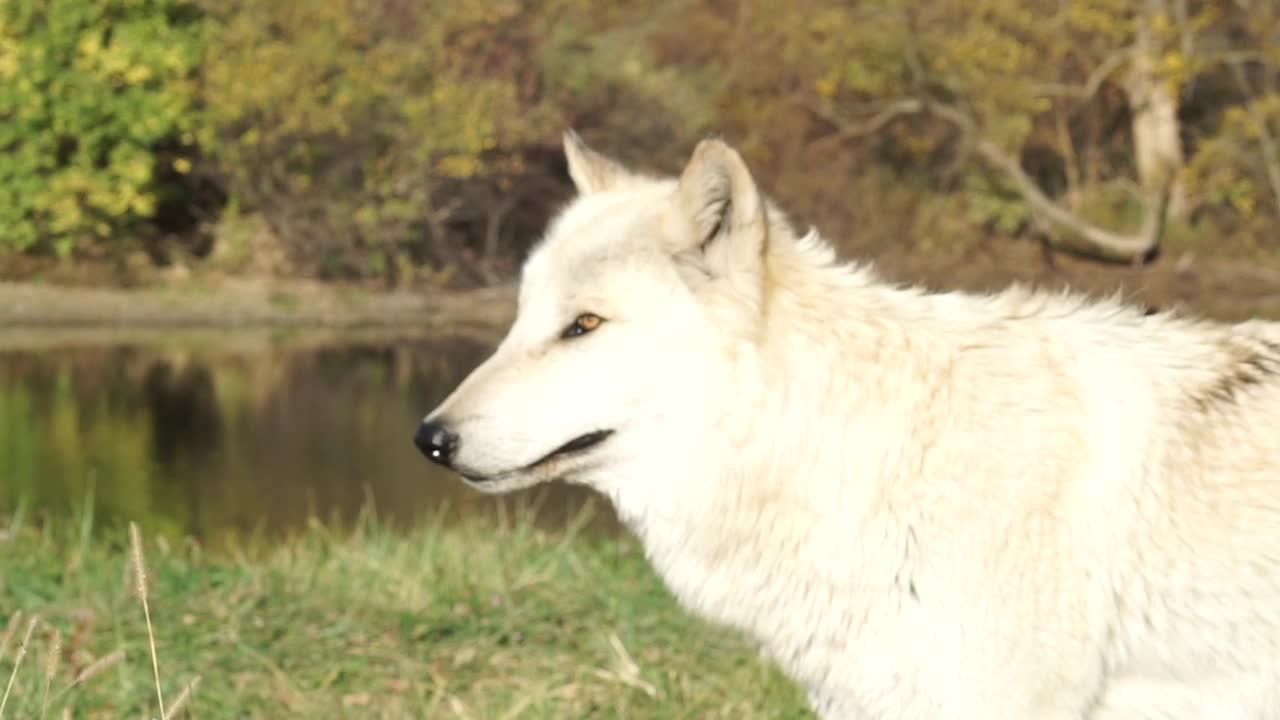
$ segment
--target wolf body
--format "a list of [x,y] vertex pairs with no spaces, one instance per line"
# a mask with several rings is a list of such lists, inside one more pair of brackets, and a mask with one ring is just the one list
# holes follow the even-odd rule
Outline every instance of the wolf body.
[[689,611],[743,631],[809,693],[815,711],[824,718],[938,719],[1280,719],[1280,324],[1257,321],[1231,325],[1140,311],[1122,303],[1014,288],[997,294],[933,293],[883,282],[869,265],[842,263],[817,233],[798,234],[758,187],[739,154],[720,140],[702,141],[679,177],[646,176],[592,150],[570,132],[564,146],[578,195],[554,220],[523,268],[516,321],[496,352],[425,418],[416,438],[422,450],[484,492],[503,492],[556,479],[589,485],[609,497],[668,586]]

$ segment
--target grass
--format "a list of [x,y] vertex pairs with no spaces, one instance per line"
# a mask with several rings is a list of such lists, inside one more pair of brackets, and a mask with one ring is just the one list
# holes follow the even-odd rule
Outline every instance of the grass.
[[690,618],[663,588],[632,539],[587,540],[571,529],[552,533],[537,529],[524,514],[507,522],[474,520],[455,527],[432,521],[413,531],[393,531],[368,514],[351,532],[339,533],[318,524],[281,544],[255,552],[208,553],[196,544],[97,529],[89,521],[26,523],[20,512],[0,522],[0,683],[9,682],[0,705],[0,718],[226,717],[389,718],[808,718],[800,692],[734,634]]

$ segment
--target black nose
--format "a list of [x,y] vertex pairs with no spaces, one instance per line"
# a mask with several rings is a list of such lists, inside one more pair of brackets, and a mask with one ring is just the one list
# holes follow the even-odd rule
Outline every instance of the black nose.
[[439,422],[431,421],[422,423],[417,430],[414,437],[414,443],[418,448],[429,460],[445,467],[450,467],[453,457],[458,445],[458,435],[449,431]]

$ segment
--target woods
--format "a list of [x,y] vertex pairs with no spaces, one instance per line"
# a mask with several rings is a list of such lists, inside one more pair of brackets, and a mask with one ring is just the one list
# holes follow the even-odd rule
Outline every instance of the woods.
[[930,236],[935,244],[965,244],[987,237],[1028,240],[1102,261],[1147,262],[1170,240],[1203,254],[1274,255],[1280,246],[1274,227],[1280,218],[1280,7],[1268,0],[985,0],[750,1],[672,0],[651,3],[312,0],[11,0],[0,7],[0,225],[0,275],[16,275],[17,257],[97,263],[144,252],[150,263],[332,279],[375,279],[390,286],[486,284],[510,277],[524,250],[569,191],[556,141],[565,126],[639,167],[665,171],[703,135],[722,134],[743,149],[765,184],[799,215],[860,250],[895,236]]

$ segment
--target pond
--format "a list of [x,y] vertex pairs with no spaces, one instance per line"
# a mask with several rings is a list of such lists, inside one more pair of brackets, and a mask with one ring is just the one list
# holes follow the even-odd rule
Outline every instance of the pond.
[[581,488],[554,485],[499,500],[470,490],[455,476],[428,463],[413,446],[412,437],[420,418],[492,351],[492,342],[445,335],[403,336],[353,332],[210,331],[172,332],[45,331],[0,331],[0,515],[16,509],[75,520],[89,507],[98,525],[134,520],[158,532],[193,536],[209,544],[278,537],[317,519],[345,527],[366,508],[393,524],[415,523],[436,515],[450,521],[479,513],[509,518],[516,510],[536,508],[538,523],[555,526],[572,521],[590,503],[592,531],[610,532],[617,524],[605,503]]

